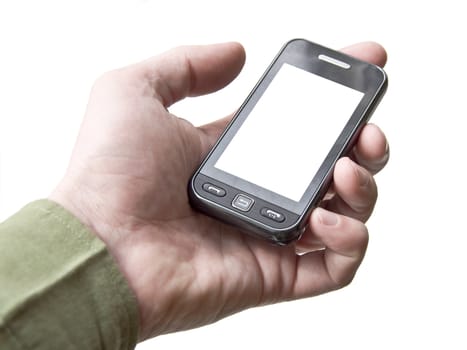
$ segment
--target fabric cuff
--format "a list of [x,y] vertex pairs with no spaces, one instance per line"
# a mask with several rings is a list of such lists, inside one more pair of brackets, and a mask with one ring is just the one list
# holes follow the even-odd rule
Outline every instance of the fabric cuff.
[[39,200],[28,205],[0,225],[0,344],[8,349],[132,349],[136,346],[138,331],[138,309],[137,302],[124,277],[117,267],[103,242],[68,211],[59,205],[49,200]]

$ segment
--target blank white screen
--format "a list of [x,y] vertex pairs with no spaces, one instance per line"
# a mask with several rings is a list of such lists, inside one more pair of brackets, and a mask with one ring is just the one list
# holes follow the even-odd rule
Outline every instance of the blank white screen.
[[214,167],[295,201],[299,201],[345,125],[360,101],[364,94],[358,91],[308,72],[288,64],[284,64],[266,90],[216,163]]

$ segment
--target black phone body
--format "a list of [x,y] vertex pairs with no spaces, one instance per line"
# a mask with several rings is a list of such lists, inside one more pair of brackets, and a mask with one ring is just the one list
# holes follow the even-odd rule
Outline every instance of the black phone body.
[[211,216],[236,226],[249,233],[279,244],[287,244],[299,238],[306,226],[311,211],[319,204],[332,180],[333,169],[338,159],[349,153],[358,136],[359,132],[368,120],[386,90],[388,78],[381,68],[303,39],[294,39],[285,44],[247,98],[213,148],[191,178],[188,191],[192,206]]

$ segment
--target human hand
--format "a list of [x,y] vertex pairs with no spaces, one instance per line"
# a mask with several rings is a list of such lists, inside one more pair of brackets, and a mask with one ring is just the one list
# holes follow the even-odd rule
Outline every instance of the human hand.
[[[335,167],[333,189],[324,204],[325,208],[318,208],[311,215],[308,229],[297,243],[282,248],[245,235],[238,230],[193,210],[188,203],[187,188],[189,178],[227,124],[229,117],[198,128],[168,112],[167,107],[186,96],[196,96],[217,90],[228,84],[241,70],[245,58],[243,49],[239,44],[229,43],[206,46],[178,48],[143,62],[104,74],[94,85],[80,133],[66,175],[50,197],[72,212],[104,241],[137,297],[140,315],[140,340],[161,334],[204,325],[249,307],[287,300],[312,296],[345,286],[351,281],[365,253],[368,235],[364,222],[368,219],[376,202],[377,192],[372,174],[383,168],[388,158],[387,143],[383,133],[374,125],[366,126],[360,136],[351,158],[342,158]],[[387,58],[384,50],[375,43],[363,43],[344,49],[347,53],[382,66]]]

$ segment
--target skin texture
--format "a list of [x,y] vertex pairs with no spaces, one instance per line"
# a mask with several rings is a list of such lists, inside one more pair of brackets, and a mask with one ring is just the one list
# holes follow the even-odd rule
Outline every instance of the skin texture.
[[[277,247],[250,237],[231,227],[195,211],[189,205],[187,191],[189,178],[222,131],[231,117],[224,118],[199,128],[169,113],[166,108],[185,97],[200,95],[218,90],[235,78],[243,66],[245,54],[241,45],[235,42],[215,45],[180,47],[134,65],[106,73],[97,80],[92,90],[84,120],[65,176],[50,197],[73,213],[105,242],[137,298],[140,315],[140,340],[166,333],[205,325],[246,308],[287,300],[313,296],[343,287],[351,282],[364,256],[368,241],[368,233],[364,223],[370,216],[377,198],[377,188],[372,175],[384,167],[388,159],[388,148],[385,136],[376,125],[367,125],[361,133],[351,159],[343,158],[337,163],[334,174],[334,184],[322,206],[312,213],[308,229],[298,243],[285,247]],[[361,43],[342,50],[349,54],[382,66],[386,60],[385,50],[376,43]]]

